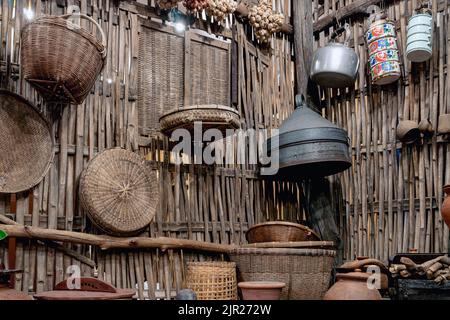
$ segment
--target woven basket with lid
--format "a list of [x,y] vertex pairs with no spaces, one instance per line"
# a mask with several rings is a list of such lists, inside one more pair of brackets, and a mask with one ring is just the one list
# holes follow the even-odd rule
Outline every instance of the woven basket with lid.
[[104,150],[90,161],[80,177],[80,200],[92,221],[96,225],[106,233],[119,236],[125,236],[137,234],[149,225],[155,215],[159,199],[159,188],[156,173],[150,169],[146,167],[144,159],[137,154],[120,148]]
[[21,61],[23,76],[34,88],[40,92],[47,101],[66,102],[81,104],[86,98],[93,86],[104,65],[106,57],[106,38],[99,24],[88,16],[81,14],[80,18],[88,21],[94,25],[101,35],[101,40],[87,28],[78,26],[71,22],[71,19],[76,19],[79,15],[43,16],[38,18],[24,27],[21,36]]
[[237,300],[237,287],[236,264],[233,262],[225,262],[211,261],[209,262],[188,262],[187,264],[186,287],[196,292],[198,300]]
[[54,156],[54,141],[50,126],[46,119],[26,100],[20,96],[5,90],[0,90],[0,184],[0,193],[15,193],[27,190],[38,184],[44,177],[47,173],[52,163]]

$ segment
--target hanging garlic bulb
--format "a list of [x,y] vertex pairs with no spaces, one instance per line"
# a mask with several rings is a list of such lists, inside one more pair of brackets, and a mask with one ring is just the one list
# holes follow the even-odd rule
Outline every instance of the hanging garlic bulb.
[[268,42],[273,33],[281,31],[282,26],[284,23],[284,15],[280,13],[275,13],[272,9],[272,5],[266,0],[261,0],[257,6],[253,6],[250,8],[248,18],[250,23],[254,29],[256,38],[260,41],[264,43]]
[[218,21],[221,22],[230,14],[234,13],[237,7],[237,2],[233,0],[209,0],[208,3],[207,13]]
[[183,0],[183,3],[187,10],[193,13],[201,12],[202,10],[207,9],[208,5],[208,0]]
[[176,8],[178,4],[181,0],[157,0],[157,5],[162,9],[168,10],[174,8]]

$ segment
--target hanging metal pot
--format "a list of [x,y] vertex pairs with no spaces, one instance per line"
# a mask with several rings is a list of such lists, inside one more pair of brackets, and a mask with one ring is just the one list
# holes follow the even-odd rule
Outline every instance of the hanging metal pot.
[[432,51],[433,20],[432,15],[430,10],[424,10],[424,13],[416,13],[409,19],[408,26],[407,41],[406,56],[410,61],[415,62],[423,62],[430,59],[432,55]]
[[351,159],[349,153],[349,139],[346,131],[337,126],[310,109],[306,104],[303,97],[299,95],[296,98],[296,108],[292,115],[280,125],[278,137],[269,139],[268,146],[271,151],[272,158],[277,157],[279,161],[277,177],[284,179],[294,179],[327,176],[341,172],[347,169],[351,166]]
[[[354,85],[357,75],[359,67],[359,58],[355,51],[348,46],[348,42],[350,34],[350,28],[348,24],[335,31],[331,37],[331,41],[324,47],[318,49],[313,56],[311,70],[311,79],[322,87],[336,88],[349,87]],[[344,44],[335,42],[336,37],[346,30],[346,38]]]

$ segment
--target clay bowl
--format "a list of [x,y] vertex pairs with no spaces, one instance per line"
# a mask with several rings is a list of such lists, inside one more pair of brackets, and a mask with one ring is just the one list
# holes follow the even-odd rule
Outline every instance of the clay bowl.
[[397,136],[400,141],[406,144],[411,144],[415,142],[420,136],[419,126],[418,126],[417,122],[410,120],[403,120],[405,121],[400,121],[397,127]]
[[289,222],[275,221],[277,222],[267,222],[259,224],[253,226],[247,231],[246,236],[249,243],[276,242],[286,242],[309,241],[319,241],[320,238],[314,231],[303,225]]
[[281,290],[285,287],[285,283],[281,282],[265,281],[252,281],[250,282],[242,282],[238,283],[238,287],[241,289],[242,295],[243,300],[280,300]]

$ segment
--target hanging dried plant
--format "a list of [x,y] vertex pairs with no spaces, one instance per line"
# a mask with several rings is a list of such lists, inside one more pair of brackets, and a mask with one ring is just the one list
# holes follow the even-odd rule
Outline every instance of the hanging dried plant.
[[273,33],[281,31],[282,26],[284,22],[284,15],[280,13],[275,13],[272,9],[272,4],[265,0],[261,0],[258,5],[250,8],[248,18],[250,23],[254,29],[256,38],[260,41],[264,43],[268,42]]
[[233,0],[209,0],[208,3],[207,13],[218,21],[221,22],[230,14],[234,13],[237,7],[237,2]]
[[183,3],[187,10],[192,13],[196,13],[208,8],[208,1],[210,0],[183,0]]
[[165,9],[168,10],[174,8],[176,8],[179,2],[181,2],[181,0],[157,0],[157,4],[161,9]]

